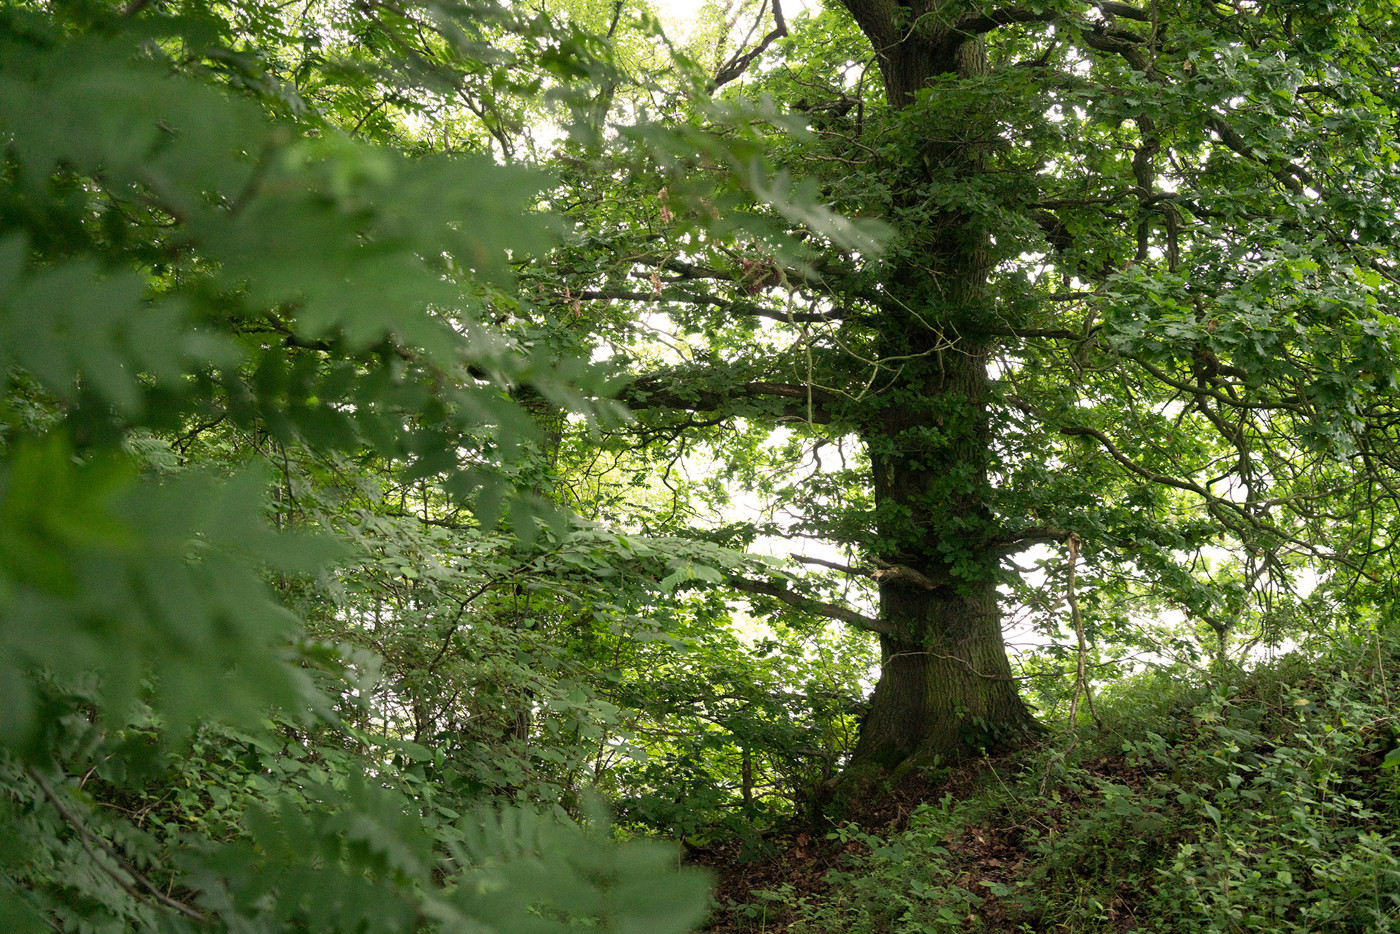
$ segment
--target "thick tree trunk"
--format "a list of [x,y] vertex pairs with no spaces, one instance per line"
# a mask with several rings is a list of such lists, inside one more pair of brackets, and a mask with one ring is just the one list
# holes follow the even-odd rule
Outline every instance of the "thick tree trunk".
[[[977,215],[950,209],[929,216],[919,202],[930,188],[981,173],[995,123],[981,109],[964,114],[963,126],[930,126],[920,165],[892,165],[897,206],[924,220],[920,228],[901,231],[906,260],[885,279],[890,299],[883,308],[880,351],[894,375],[861,429],[872,463],[877,516],[877,555],[920,571],[934,586],[919,587],[905,580],[888,580],[881,587],[881,616],[896,632],[882,637],[882,671],[854,753],[854,773],[895,769],[910,761],[957,760],[984,748],[1015,742],[1036,727],[1012,679],[1002,634],[997,587],[1000,541],[989,503],[993,446],[988,407],[987,347],[962,336],[989,313],[984,297],[991,268],[985,228]],[[981,40],[947,30],[933,0],[894,5],[886,0],[845,0],[875,48],[891,107],[911,105],[917,91],[936,75],[976,76],[986,69]]]
[[[894,627],[894,634],[882,636],[882,672],[854,754],[857,766],[893,770],[908,760],[953,762],[980,750],[1015,743],[1036,727],[1012,679],[1002,634],[997,577],[1001,553],[996,522],[988,507],[992,439],[988,422],[986,357],[977,347],[911,326],[893,328],[889,356],[923,355],[920,363],[906,363],[903,375],[885,394],[879,420],[870,425],[865,439],[872,458],[880,551],[885,559],[918,570],[926,580],[920,585],[904,578],[887,580],[881,587],[881,618]],[[928,353],[928,345],[942,340],[941,352]]]
[[1034,726],[1013,682],[1003,642],[997,592],[990,583],[969,594],[905,593],[884,598],[887,612],[897,609],[904,618],[921,617],[928,637],[922,644],[882,636],[882,674],[860,733],[854,760],[892,771],[907,761],[949,761],[1018,740]]

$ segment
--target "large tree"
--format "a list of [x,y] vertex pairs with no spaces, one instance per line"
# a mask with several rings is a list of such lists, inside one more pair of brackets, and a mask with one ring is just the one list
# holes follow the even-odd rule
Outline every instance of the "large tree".
[[[1335,525],[1369,515],[1392,490],[1396,320],[1397,22],[1389,3],[1030,2],[843,0],[813,18],[785,19],[778,4],[763,8],[762,42],[722,62],[709,86],[719,98],[757,101],[748,117],[782,183],[800,178],[846,215],[879,218],[892,229],[879,256],[818,225],[745,202],[716,180],[714,154],[650,153],[660,172],[635,164],[604,191],[572,196],[587,230],[553,270],[560,299],[601,309],[594,320],[635,373],[625,394],[646,444],[704,444],[731,484],[782,501],[787,518],[726,531],[734,543],[765,533],[822,539],[847,549],[848,562],[805,558],[827,577],[730,577],[728,584],[758,600],[840,620],[878,634],[883,662],[854,754],[857,765],[879,769],[1016,740],[1035,728],[1003,647],[1002,594],[1028,546],[1058,543],[1087,562],[1090,586],[1146,589],[1220,633],[1289,596],[1297,566],[1325,560],[1348,573],[1371,577],[1383,547],[1346,538]],[[862,581],[875,612],[831,595]],[[671,356],[645,352],[658,329],[680,340]]]

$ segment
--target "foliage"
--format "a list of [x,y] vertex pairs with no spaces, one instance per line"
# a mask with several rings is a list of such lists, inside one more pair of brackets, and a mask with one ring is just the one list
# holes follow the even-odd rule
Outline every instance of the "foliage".
[[[1114,927],[1128,906],[1171,930],[1383,929],[1395,921],[1394,776],[1384,638],[1394,627],[1396,269],[1395,15],[1385,4],[1108,4],[844,3],[785,20],[776,4],[713,5],[684,53],[660,36],[649,6],[593,2],[507,3],[14,2],[0,8],[0,875],[0,924],[8,930],[676,930],[697,920],[703,880],[673,867],[685,851],[763,856],[785,822],[819,824],[842,776],[979,755],[1038,733],[1022,695],[1072,731],[975,799],[922,808],[897,841],[852,824],[831,825],[849,864],[830,878],[837,900],[792,895],[808,928],[950,930],[971,922]],[[1026,866],[969,879],[963,836],[995,813],[1013,814]],[[1262,652],[1354,631],[1373,641],[1306,654],[1331,680],[1249,672]],[[1004,649],[1002,607],[1039,648],[1011,663]],[[625,834],[672,836],[675,847],[612,842]]]
[[[1400,925],[1400,788],[1382,756],[1395,743],[1394,707],[1386,695],[1398,648],[1392,635],[1363,634],[1300,650],[1231,684],[1147,683],[1104,706],[1105,730],[1084,729],[1066,757],[1067,736],[1039,750],[985,762],[972,789],[918,805],[899,831],[840,824],[828,832],[828,846],[846,855],[817,892],[771,891],[759,902],[791,931],[1035,930],[1205,932],[1274,931],[1393,931]],[[929,795],[938,798],[939,773],[933,773]]]
[[[433,8],[433,39],[397,20],[387,32],[384,10],[317,9],[298,24],[263,6],[110,9],[99,4],[0,10],[0,127],[4,127],[0,312],[5,380],[0,406],[0,602],[4,656],[0,765],[4,781],[0,917],[6,930],[558,930],[683,931],[702,908],[703,877],[677,873],[667,847],[615,846],[600,812],[577,825],[558,812],[483,803],[480,784],[435,782],[444,753],[409,740],[360,693],[374,688],[372,656],[316,637],[334,620],[361,619],[326,569],[373,551],[390,579],[407,576],[447,543],[388,533],[380,489],[369,495],[377,509],[327,515],[339,470],[382,464],[387,484],[431,486],[441,509],[471,507],[473,535],[528,543],[565,521],[528,490],[540,435],[521,393],[605,425],[620,415],[599,397],[606,375],[549,354],[484,321],[514,303],[507,260],[549,245],[554,223],[536,207],[545,176],[479,156],[406,156],[388,145],[358,142],[334,125],[369,82],[412,112],[463,69],[498,94],[538,95],[539,80],[491,82],[525,57],[491,50],[491,39],[526,50],[541,73],[598,66],[575,35],[489,5]],[[429,77],[421,52],[446,62]],[[376,477],[354,482],[363,497]]]

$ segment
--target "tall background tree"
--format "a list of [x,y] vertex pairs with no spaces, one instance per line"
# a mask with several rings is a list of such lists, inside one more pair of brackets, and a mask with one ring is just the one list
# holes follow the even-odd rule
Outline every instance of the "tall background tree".
[[[785,605],[878,634],[882,668],[853,753],[858,770],[881,770],[1015,741],[1035,728],[1006,658],[1002,612],[1032,545],[1053,546],[1063,558],[1041,564],[1039,581],[1063,593],[1067,556],[1074,556],[1092,630],[1130,629],[1132,600],[1178,610],[1217,636],[1222,660],[1233,637],[1258,638],[1297,605],[1299,573],[1342,588],[1388,575],[1389,539],[1341,531],[1362,517],[1388,527],[1394,491],[1395,211],[1398,198],[1394,16],[1387,4],[848,2],[790,21],[765,5],[742,79],[721,69],[710,83],[730,105],[753,101],[749,125],[785,184],[809,184],[847,216],[880,219],[892,229],[882,253],[831,239],[750,202],[704,172],[716,159],[677,152],[629,164],[625,214],[616,213],[618,192],[579,201],[580,251],[551,270],[566,300],[621,304],[614,347],[636,376],[622,396],[641,420],[616,437],[702,449],[766,519],[717,533],[736,546],[763,534],[830,542],[846,559],[804,553],[801,580],[732,575],[728,584],[768,608]],[[672,333],[670,357],[645,356],[658,331]],[[1051,632],[1072,615],[1064,608],[1038,617]]]

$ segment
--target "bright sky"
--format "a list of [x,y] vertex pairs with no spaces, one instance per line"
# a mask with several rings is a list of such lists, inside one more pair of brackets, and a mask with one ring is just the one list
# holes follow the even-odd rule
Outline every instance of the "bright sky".
[[[709,0],[655,0],[655,5],[660,14],[669,34],[678,39],[684,37],[699,10]],[[810,10],[814,11],[820,7],[820,0],[783,0],[782,6],[785,17],[789,17],[803,10]]]
[[658,0],[657,5],[663,15],[668,21],[673,20],[684,22],[696,13],[706,0]]

